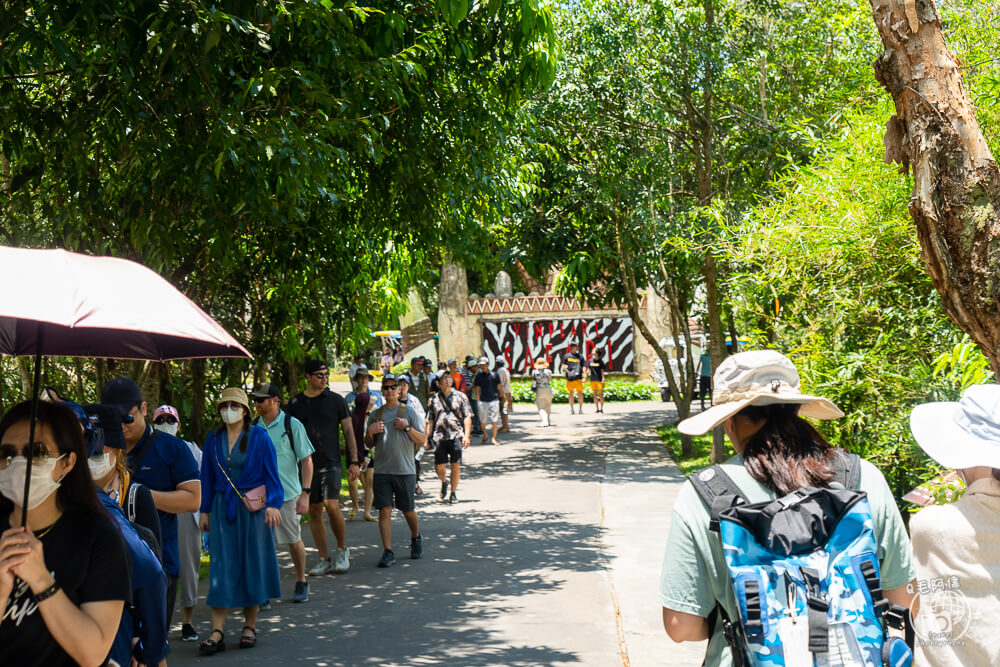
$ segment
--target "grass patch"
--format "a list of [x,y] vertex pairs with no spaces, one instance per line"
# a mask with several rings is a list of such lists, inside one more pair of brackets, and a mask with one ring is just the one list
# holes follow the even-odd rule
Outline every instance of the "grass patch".
[[[682,442],[681,435],[677,429],[676,425],[665,424],[657,427],[656,432],[667,448],[670,454],[682,473],[686,476],[697,470],[712,465],[711,457],[712,437],[711,433],[701,436],[695,436],[693,440],[694,456],[686,459],[682,456]],[[726,444],[726,454],[727,458],[733,455],[733,451],[727,439]]]

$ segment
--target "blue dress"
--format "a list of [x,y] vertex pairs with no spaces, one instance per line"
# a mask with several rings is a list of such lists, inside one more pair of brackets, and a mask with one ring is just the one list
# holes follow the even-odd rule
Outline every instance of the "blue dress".
[[[216,459],[229,468],[226,472],[240,491],[255,487],[262,476],[259,470],[244,469],[248,462],[264,466],[263,480],[268,490],[268,507],[274,506],[272,485],[277,485],[279,509],[283,495],[276,471],[276,459],[273,446],[265,431],[263,441],[260,436],[261,427],[253,426],[248,441],[247,452],[241,452],[237,443],[227,455],[228,441],[224,432],[216,432],[210,435],[205,444],[202,471],[203,488],[208,481],[210,488],[203,489],[203,497],[211,492],[209,553],[210,557],[209,588],[206,603],[211,608],[249,607],[259,605],[267,600],[281,598],[280,577],[272,530],[265,523],[266,510],[250,513],[241,502],[232,503],[231,488]],[[210,498],[203,498],[203,512],[205,503]],[[247,484],[248,479],[257,483]]]

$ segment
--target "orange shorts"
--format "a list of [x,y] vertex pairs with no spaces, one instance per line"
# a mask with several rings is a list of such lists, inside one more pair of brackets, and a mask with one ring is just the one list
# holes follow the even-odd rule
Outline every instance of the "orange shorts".
[[602,391],[604,387],[604,381],[590,381],[590,388],[592,392]]
[[583,392],[583,383],[581,378],[576,380],[567,380],[566,385],[567,391],[574,391]]

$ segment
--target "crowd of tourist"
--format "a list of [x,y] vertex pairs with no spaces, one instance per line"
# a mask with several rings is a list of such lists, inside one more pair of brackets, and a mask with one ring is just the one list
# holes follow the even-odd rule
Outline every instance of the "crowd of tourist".
[[[322,359],[305,362],[305,388],[282,405],[281,388],[265,382],[248,392],[236,386],[223,390],[215,400],[216,423],[201,445],[183,439],[180,412],[166,404],[151,410],[135,380],[116,376],[102,387],[99,404],[79,405],[48,389],[39,406],[33,441],[29,436],[31,402],[19,403],[0,420],[0,526],[0,650],[5,665],[164,665],[171,648],[167,637],[179,593],[182,641],[199,642],[198,652],[210,655],[226,650],[226,623],[230,610],[238,610],[242,624],[237,640],[239,648],[255,647],[257,611],[282,596],[277,553],[287,548],[296,574],[292,602],[309,601],[308,577],[349,571],[351,564],[345,521],[358,517],[378,523],[383,549],[378,568],[395,564],[391,519],[393,507],[401,512],[410,530],[410,559],[420,559],[424,551],[416,511],[422,454],[432,449],[442,502],[457,503],[462,456],[476,433],[498,446],[500,433],[508,432],[512,397],[509,373],[500,359],[491,370],[489,358],[469,356],[461,369],[456,358],[436,369],[423,357],[413,357],[407,373],[383,373],[378,391],[373,388],[374,377],[359,357],[349,367],[352,391],[345,397],[329,389],[330,370]],[[209,554],[207,605],[211,610],[211,630],[202,637],[193,625],[203,547]],[[318,557],[308,570],[300,518],[307,515]],[[341,485],[346,475],[351,506],[346,519],[340,507]],[[32,461],[30,498],[22,497],[28,457]],[[327,523],[337,544],[331,553],[327,540]]]

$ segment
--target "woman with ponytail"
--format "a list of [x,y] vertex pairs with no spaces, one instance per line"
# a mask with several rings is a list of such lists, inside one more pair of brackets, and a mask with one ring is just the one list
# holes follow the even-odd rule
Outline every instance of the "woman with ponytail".
[[218,405],[222,425],[211,432],[204,443],[201,470],[201,531],[209,533],[209,590],[205,601],[211,609],[212,632],[200,645],[200,653],[213,654],[225,650],[223,628],[229,608],[243,608],[244,623],[239,644],[240,648],[253,648],[256,642],[256,619],[259,605],[281,595],[277,558],[271,529],[280,524],[284,491],[278,476],[276,451],[267,431],[261,426],[251,424],[248,397],[241,388],[228,388],[222,392]]
[[[713,406],[677,425],[682,434],[701,435],[721,425],[737,454],[720,466],[750,503],[765,502],[806,487],[829,488],[845,465],[846,453],[831,446],[806,418],[835,419],[844,415],[830,400],[800,393],[798,373],[789,359],[774,350],[742,352],[721,362],[714,376]],[[733,663],[721,623],[716,623],[709,637],[709,617],[718,604],[733,619],[738,615],[718,532],[709,530],[711,514],[690,480],[683,485],[674,504],[661,575],[660,598],[664,626],[672,641],[709,641],[705,664],[711,667]],[[908,536],[887,483],[878,469],[861,458],[858,488],[868,493],[885,597],[894,603],[907,607],[913,599],[907,588],[915,576]]]

